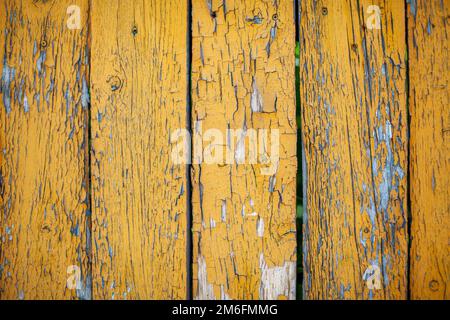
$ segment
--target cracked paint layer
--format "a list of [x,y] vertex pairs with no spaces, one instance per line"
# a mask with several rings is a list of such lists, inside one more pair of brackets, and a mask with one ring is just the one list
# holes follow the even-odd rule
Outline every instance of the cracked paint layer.
[[410,272],[411,280],[410,287],[412,299],[450,299],[450,174],[450,98],[449,38],[450,30],[450,2],[437,0],[423,1],[411,0],[408,6],[408,30],[410,89],[410,144],[411,218],[411,239]]
[[[305,204],[303,239],[304,267],[304,299],[405,299],[407,295],[407,261],[408,255],[407,236],[407,134],[406,81],[405,4],[401,1],[339,1],[325,0],[320,2],[300,1],[299,11],[300,45],[300,81],[304,151]],[[381,29],[368,29],[365,25],[368,17],[367,8],[375,4],[381,8]],[[380,289],[373,290],[368,287],[366,270],[372,265],[380,266]]]
[[[295,295],[295,272],[291,270],[296,260],[295,200],[296,156],[295,80],[295,36],[294,3],[290,1],[254,0],[236,1],[192,1],[192,114],[193,132],[201,125],[203,131],[213,128],[218,129],[224,134],[227,129],[241,130],[237,137],[232,137],[237,148],[231,156],[236,163],[199,163],[194,160],[192,169],[193,263],[193,296],[199,299],[267,299],[272,297],[293,299]],[[249,138],[245,136],[252,129],[266,129],[268,134],[259,141],[263,156],[255,163],[249,163]],[[271,143],[279,132],[279,161],[271,161]],[[289,276],[278,276],[286,268],[290,270]],[[268,278],[272,275],[276,276],[276,285]],[[264,265],[260,265],[260,256],[264,255]],[[194,140],[194,153],[199,146]],[[272,164],[262,164],[263,160]]]
[[[65,28],[66,9],[72,2],[66,0],[51,2],[43,1],[27,2],[3,0],[0,6],[0,49],[1,76],[0,145],[2,149],[0,159],[0,299],[89,299],[91,290],[90,284],[89,237],[89,218],[85,213],[89,211],[87,181],[87,112],[82,107],[83,84],[78,74],[89,80],[89,67],[84,58],[88,53],[87,17],[88,1],[81,0],[76,3],[80,7],[82,28],[74,32]],[[67,288],[67,268],[73,265],[80,268],[80,290]],[[72,99],[66,102],[64,96],[67,92]]]
[[164,1],[93,1],[91,6],[92,28],[92,52],[96,52],[91,59],[92,76],[91,81],[92,146],[91,155],[92,189],[93,299],[187,299],[187,191],[187,170],[185,164],[176,164],[171,157],[170,134],[178,129],[185,129],[187,124],[187,28],[188,14],[187,1],[172,0]]

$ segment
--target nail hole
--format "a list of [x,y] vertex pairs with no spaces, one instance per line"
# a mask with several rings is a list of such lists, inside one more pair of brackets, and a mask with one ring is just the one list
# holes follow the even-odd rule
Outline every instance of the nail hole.
[[138,30],[136,26],[133,26],[132,31],[133,36],[135,36],[138,32]]
[[327,7],[322,7],[322,11],[321,9],[323,15],[327,15],[328,14],[328,10]]
[[212,18],[216,18],[217,16],[216,12],[211,12],[211,16]]
[[44,39],[42,39],[41,42],[41,47],[44,48],[47,46],[47,41]]
[[277,20],[278,19],[278,15],[276,14],[275,13],[272,17],[273,20]]
[[357,44],[352,44],[351,47],[352,50],[356,52],[358,48]]

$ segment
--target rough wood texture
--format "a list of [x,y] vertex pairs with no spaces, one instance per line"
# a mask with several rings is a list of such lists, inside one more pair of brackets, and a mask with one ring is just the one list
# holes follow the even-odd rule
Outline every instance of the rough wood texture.
[[[0,5],[1,82],[0,139],[1,150],[0,201],[0,299],[49,299],[90,298],[90,276],[88,256],[89,246],[89,212],[86,182],[87,122],[88,93],[87,18],[87,1],[75,1],[81,10],[81,30],[69,30],[66,26],[66,9],[74,1],[19,1],[1,0]],[[77,291],[66,288],[67,268],[72,265],[79,266],[82,277],[82,285]]]
[[411,119],[410,136],[411,204],[411,265],[410,280],[411,299],[450,299],[450,294],[450,215],[450,180],[449,176],[450,166],[449,157],[450,129],[449,88],[450,72],[449,68],[450,0],[413,1],[408,5],[408,15],[409,29],[408,34],[410,82],[410,111]]
[[[407,295],[407,142],[405,9],[403,1],[332,1],[304,1],[300,2],[300,52],[301,102],[305,159],[304,172],[307,176],[304,221],[304,298],[311,299],[404,299]],[[381,30],[367,29],[368,5],[378,5],[381,10]]]
[[[239,1],[213,1],[193,1],[192,22],[192,123],[194,135],[193,189],[193,296],[197,299],[294,299],[296,266],[295,208],[296,142],[294,55],[295,41],[294,1],[251,0]],[[211,142],[217,152],[223,155],[222,163],[195,163],[198,147],[195,137],[211,128],[217,129],[223,136],[223,141],[204,141],[205,151]],[[256,144],[267,152],[258,158],[258,163],[250,164],[251,146],[255,147],[254,141],[244,136],[252,130],[268,129],[267,136],[270,141],[263,144],[260,138]],[[262,159],[271,155],[271,130],[279,129],[279,161],[272,162],[274,172],[269,175],[261,170],[270,170],[270,165],[261,164]],[[242,130],[233,141],[225,136],[228,128]],[[226,142],[230,145],[235,143],[236,150],[223,146]],[[244,156],[246,160],[244,164],[235,164]],[[231,156],[226,164],[226,155]]]
[[184,299],[187,293],[186,260],[186,226],[187,204],[186,191],[187,171],[185,165],[175,165],[171,160],[170,133],[179,128],[185,128],[187,119],[187,49],[187,2],[178,0],[160,1],[94,1],[91,8],[92,24],[92,52],[97,53],[91,58],[92,76],[92,140],[91,159],[92,181],[93,265],[93,299]]

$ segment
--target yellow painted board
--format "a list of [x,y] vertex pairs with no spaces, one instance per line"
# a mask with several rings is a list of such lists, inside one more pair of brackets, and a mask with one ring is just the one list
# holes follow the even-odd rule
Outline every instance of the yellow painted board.
[[303,233],[304,271],[304,299],[405,299],[407,295],[407,225],[407,143],[405,6],[403,1],[338,1],[326,0],[314,2],[305,0],[299,2],[300,60],[300,87],[303,143],[305,156],[303,173],[306,177],[305,205]]
[[293,1],[271,1],[256,0],[234,1],[192,1],[192,129],[193,133],[192,200],[193,232],[193,299],[295,299],[296,259],[295,202],[296,168],[295,67],[295,26]]
[[450,299],[450,180],[449,176],[450,164],[450,108],[449,91],[450,71],[449,66],[450,0],[410,1],[408,8],[408,33],[410,88],[409,104],[411,121],[410,128],[410,166],[411,232],[410,287],[412,299]]
[[[89,101],[88,90],[89,74],[87,44],[88,0],[58,1],[21,1],[1,0],[0,5],[1,84],[0,99],[0,168],[0,299],[65,299],[90,297],[89,242],[89,216],[87,190],[87,110]],[[70,18],[73,23],[80,22],[79,29],[69,29],[66,21]],[[80,8],[76,13],[66,10],[73,4]],[[72,14],[79,14],[79,19]]]
[[91,134],[92,138],[91,151],[93,263],[93,299],[184,299],[187,295],[187,263],[186,259],[187,173],[186,165],[176,165],[171,159],[170,133],[177,129],[187,127],[187,24],[188,18],[187,1],[170,0],[166,1],[115,1],[93,1],[91,8],[92,32],[91,83]]

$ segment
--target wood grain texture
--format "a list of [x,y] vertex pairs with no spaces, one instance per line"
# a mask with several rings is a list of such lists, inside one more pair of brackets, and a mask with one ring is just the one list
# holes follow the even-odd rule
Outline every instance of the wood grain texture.
[[[193,143],[192,197],[193,217],[193,298],[198,299],[295,299],[296,254],[295,213],[296,140],[294,56],[295,38],[294,1],[251,0],[239,1],[208,1],[192,1],[192,117]],[[196,155],[208,152],[211,145],[223,161],[211,163],[197,161]],[[279,160],[263,163],[271,154],[273,145],[272,130],[279,130]],[[212,141],[204,136],[203,150],[196,139],[210,129],[216,129],[223,137],[222,141]],[[251,140],[250,131],[259,133],[267,129],[268,140]],[[251,149],[257,145],[264,150],[252,164]],[[227,128],[242,131],[232,138],[226,135]]]
[[418,1],[412,0],[408,6],[408,16],[409,28],[408,32],[410,85],[410,109],[411,121],[410,134],[411,138],[410,145],[411,154],[410,158],[411,186],[410,190],[411,206],[411,259],[410,286],[412,299],[450,299],[450,293],[450,180],[449,176],[450,166],[449,156],[450,130],[449,88],[450,72],[449,68],[450,0]]
[[[1,154],[0,197],[0,299],[61,299],[90,297],[89,242],[89,213],[86,181],[87,139],[87,111],[89,100],[87,83],[89,78],[87,43],[87,1],[39,1],[23,0],[19,1],[1,0],[0,5],[1,84],[0,137]],[[72,4],[80,6],[81,30],[69,30],[66,25],[67,7]],[[80,267],[82,285],[77,291],[66,288],[67,268],[72,265]]]
[[[300,4],[300,70],[302,123],[305,160],[306,189],[303,238],[304,262],[304,299],[405,299],[407,295],[407,138],[405,8],[403,1],[310,1],[302,0]],[[369,5],[378,5],[381,11],[381,30],[369,29],[367,23]],[[380,281],[373,281],[378,276]]]
[[170,132],[179,128],[186,128],[187,118],[187,2],[175,0],[163,1],[94,1],[91,8],[92,24],[92,51],[96,53],[91,58],[92,76],[92,147],[91,151],[93,247],[93,299],[185,299],[187,292],[186,261],[186,228],[187,202],[186,193],[187,171],[185,165],[175,165],[171,160]]

